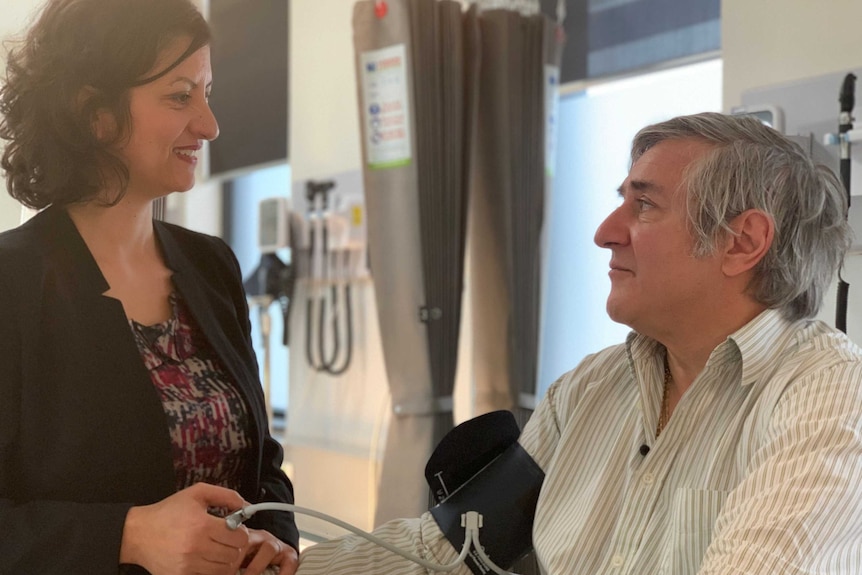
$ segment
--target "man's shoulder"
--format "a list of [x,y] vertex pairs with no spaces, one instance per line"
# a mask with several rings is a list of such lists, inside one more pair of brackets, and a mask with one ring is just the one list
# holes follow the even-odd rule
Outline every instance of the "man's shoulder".
[[797,371],[803,375],[825,370],[840,369],[854,373],[856,377],[862,378],[862,348],[843,332],[836,329],[821,321],[810,321],[797,334],[797,343],[789,360],[797,366]]
[[843,332],[819,320],[810,320],[799,326],[793,344],[788,350],[791,356],[803,355],[808,363],[814,360],[818,363],[848,362],[862,364],[862,348]]
[[629,363],[629,356],[626,343],[620,343],[589,354],[582,359],[574,368],[563,374],[560,378],[570,380],[606,374],[609,370],[613,370],[622,367],[628,368]]
[[627,350],[627,344],[616,344],[586,356],[572,369],[564,373],[554,382],[549,390],[550,393],[562,393],[579,396],[584,389],[590,386],[601,385],[607,382],[622,383],[631,379],[630,359]]
[[752,392],[757,394],[762,417],[771,418],[777,411],[779,405],[807,405],[811,407],[822,406],[824,398],[831,396],[842,396],[848,404],[852,403],[862,416],[862,349],[845,334],[822,321],[808,320],[795,325],[792,339],[771,355],[769,368],[763,371],[760,377],[754,378]]

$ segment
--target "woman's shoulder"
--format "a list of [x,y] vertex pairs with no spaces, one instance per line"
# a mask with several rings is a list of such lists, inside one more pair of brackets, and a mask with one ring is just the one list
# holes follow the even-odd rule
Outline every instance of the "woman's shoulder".
[[0,292],[3,299],[13,297],[22,300],[34,297],[38,290],[45,269],[50,259],[51,246],[56,235],[46,217],[40,213],[17,227],[0,232]]
[[51,228],[48,215],[40,212],[26,222],[14,228],[0,232],[0,265],[7,265],[28,260],[32,263],[34,256],[43,251],[47,239],[51,237]]

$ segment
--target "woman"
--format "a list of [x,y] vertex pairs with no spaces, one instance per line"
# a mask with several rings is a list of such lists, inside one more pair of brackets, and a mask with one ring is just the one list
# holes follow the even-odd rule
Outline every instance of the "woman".
[[269,434],[239,268],[231,250],[220,240],[153,220],[152,201],[191,188],[202,142],[217,137],[219,129],[207,102],[211,84],[209,29],[189,0],[49,0],[21,45],[9,53],[6,82],[0,91],[0,136],[7,142],[2,161],[9,193],[25,205],[42,211],[27,223],[0,236],[0,570],[17,573],[199,573],[233,575],[241,568],[254,575],[273,565],[288,575],[296,571],[298,534],[290,514],[259,513],[245,527],[231,532],[217,515],[259,501],[293,502],[292,485],[280,469],[283,452]]

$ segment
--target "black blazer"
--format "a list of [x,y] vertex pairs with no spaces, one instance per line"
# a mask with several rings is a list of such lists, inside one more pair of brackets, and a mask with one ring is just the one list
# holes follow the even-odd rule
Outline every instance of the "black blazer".
[[[170,438],[162,405],[141,358],[120,301],[101,295],[110,288],[65,209],[48,208],[20,227],[0,234],[0,573],[63,573],[116,574],[125,515],[131,506],[154,503],[176,492]],[[249,502],[272,501],[293,502],[293,487],[280,468],[284,452],[268,433],[265,406],[250,336],[250,323],[237,260],[222,240],[156,221],[155,230],[175,286],[246,401],[253,422],[252,437],[257,460],[242,480],[240,492]],[[297,547],[298,535],[291,513],[260,512],[247,525],[266,530]]]

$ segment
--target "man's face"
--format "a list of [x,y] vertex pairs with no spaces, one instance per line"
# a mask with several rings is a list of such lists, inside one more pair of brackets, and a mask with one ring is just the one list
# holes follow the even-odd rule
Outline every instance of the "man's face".
[[710,144],[697,140],[665,140],[644,153],[632,167],[628,176],[619,189],[623,203],[610,214],[598,228],[594,240],[597,245],[612,250],[610,266],[611,291],[607,301],[607,310],[612,320],[628,325],[641,333],[658,338],[691,321],[713,301],[723,278],[720,266],[720,255],[697,258],[693,256],[694,241],[689,231],[685,209],[685,191],[682,181],[683,172],[688,165],[711,149]]

